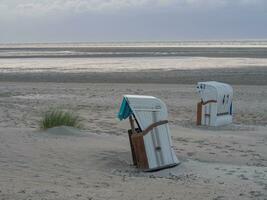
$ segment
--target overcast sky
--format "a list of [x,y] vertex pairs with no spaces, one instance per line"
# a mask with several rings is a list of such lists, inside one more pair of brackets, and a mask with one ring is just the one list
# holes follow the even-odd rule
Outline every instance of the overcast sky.
[[0,0],[0,43],[17,42],[99,42],[112,41],[154,41],[187,40],[205,40],[228,39],[267,39],[267,0]]

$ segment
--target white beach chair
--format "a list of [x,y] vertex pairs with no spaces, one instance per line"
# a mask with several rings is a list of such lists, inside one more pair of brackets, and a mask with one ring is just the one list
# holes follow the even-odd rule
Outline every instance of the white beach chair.
[[232,111],[233,107],[232,104],[233,94],[233,90],[231,86],[227,84],[214,81],[209,81],[207,82],[199,82],[197,85],[197,91],[199,94],[201,98],[201,102],[198,103],[197,108],[197,125],[218,126],[224,125],[232,123]]
[[168,115],[166,105],[159,99],[152,96],[150,96],[124,95],[120,110],[118,114],[120,121],[129,117],[131,128],[128,132],[132,151],[133,162],[138,168],[142,168],[146,171],[151,171],[169,167],[177,165],[179,162],[174,152],[171,140],[170,132],[167,119]]

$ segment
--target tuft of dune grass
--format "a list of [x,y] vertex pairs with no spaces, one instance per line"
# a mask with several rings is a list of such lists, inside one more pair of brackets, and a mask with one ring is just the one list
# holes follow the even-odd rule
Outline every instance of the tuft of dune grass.
[[41,121],[40,125],[41,129],[46,129],[59,126],[68,126],[78,128],[82,128],[81,119],[78,115],[76,115],[72,112],[55,109],[56,110],[50,110],[46,112],[45,113]]

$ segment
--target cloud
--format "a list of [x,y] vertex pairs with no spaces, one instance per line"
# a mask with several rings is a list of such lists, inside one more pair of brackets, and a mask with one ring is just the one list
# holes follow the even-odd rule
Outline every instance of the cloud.
[[75,14],[87,12],[115,12],[127,10],[142,9],[147,10],[172,8],[173,9],[183,9],[187,8],[202,9],[215,9],[219,7],[242,5],[245,6],[258,6],[267,5],[265,0],[200,0],[100,0],[102,1],[96,0],[44,0],[40,1],[32,0],[1,0],[0,5],[0,15],[8,17],[21,16],[29,16],[33,17],[40,16],[45,16],[51,14],[56,14],[60,15],[65,14]]
[[266,22],[267,14],[267,0],[0,0],[0,42],[11,41],[89,41],[136,40],[164,40],[187,39],[205,39],[228,38],[248,38],[267,37],[267,26]]
[[0,3],[1,15],[6,14],[5,15],[9,13],[10,16],[14,15],[25,16],[37,16],[57,13],[59,14],[66,13],[70,12],[75,14],[79,13],[90,12],[104,12],[124,10],[131,9],[135,9],[149,7],[158,7],[170,5],[175,1],[171,0],[112,0],[100,0],[102,1],[96,0],[45,0],[41,1],[27,0],[2,0]]

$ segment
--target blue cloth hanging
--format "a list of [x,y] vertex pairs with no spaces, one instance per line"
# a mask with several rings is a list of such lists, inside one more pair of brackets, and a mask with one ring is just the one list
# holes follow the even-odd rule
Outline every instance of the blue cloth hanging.
[[117,116],[120,120],[123,120],[129,117],[132,113],[132,111],[128,103],[124,97],[123,100],[121,104],[120,110]]

